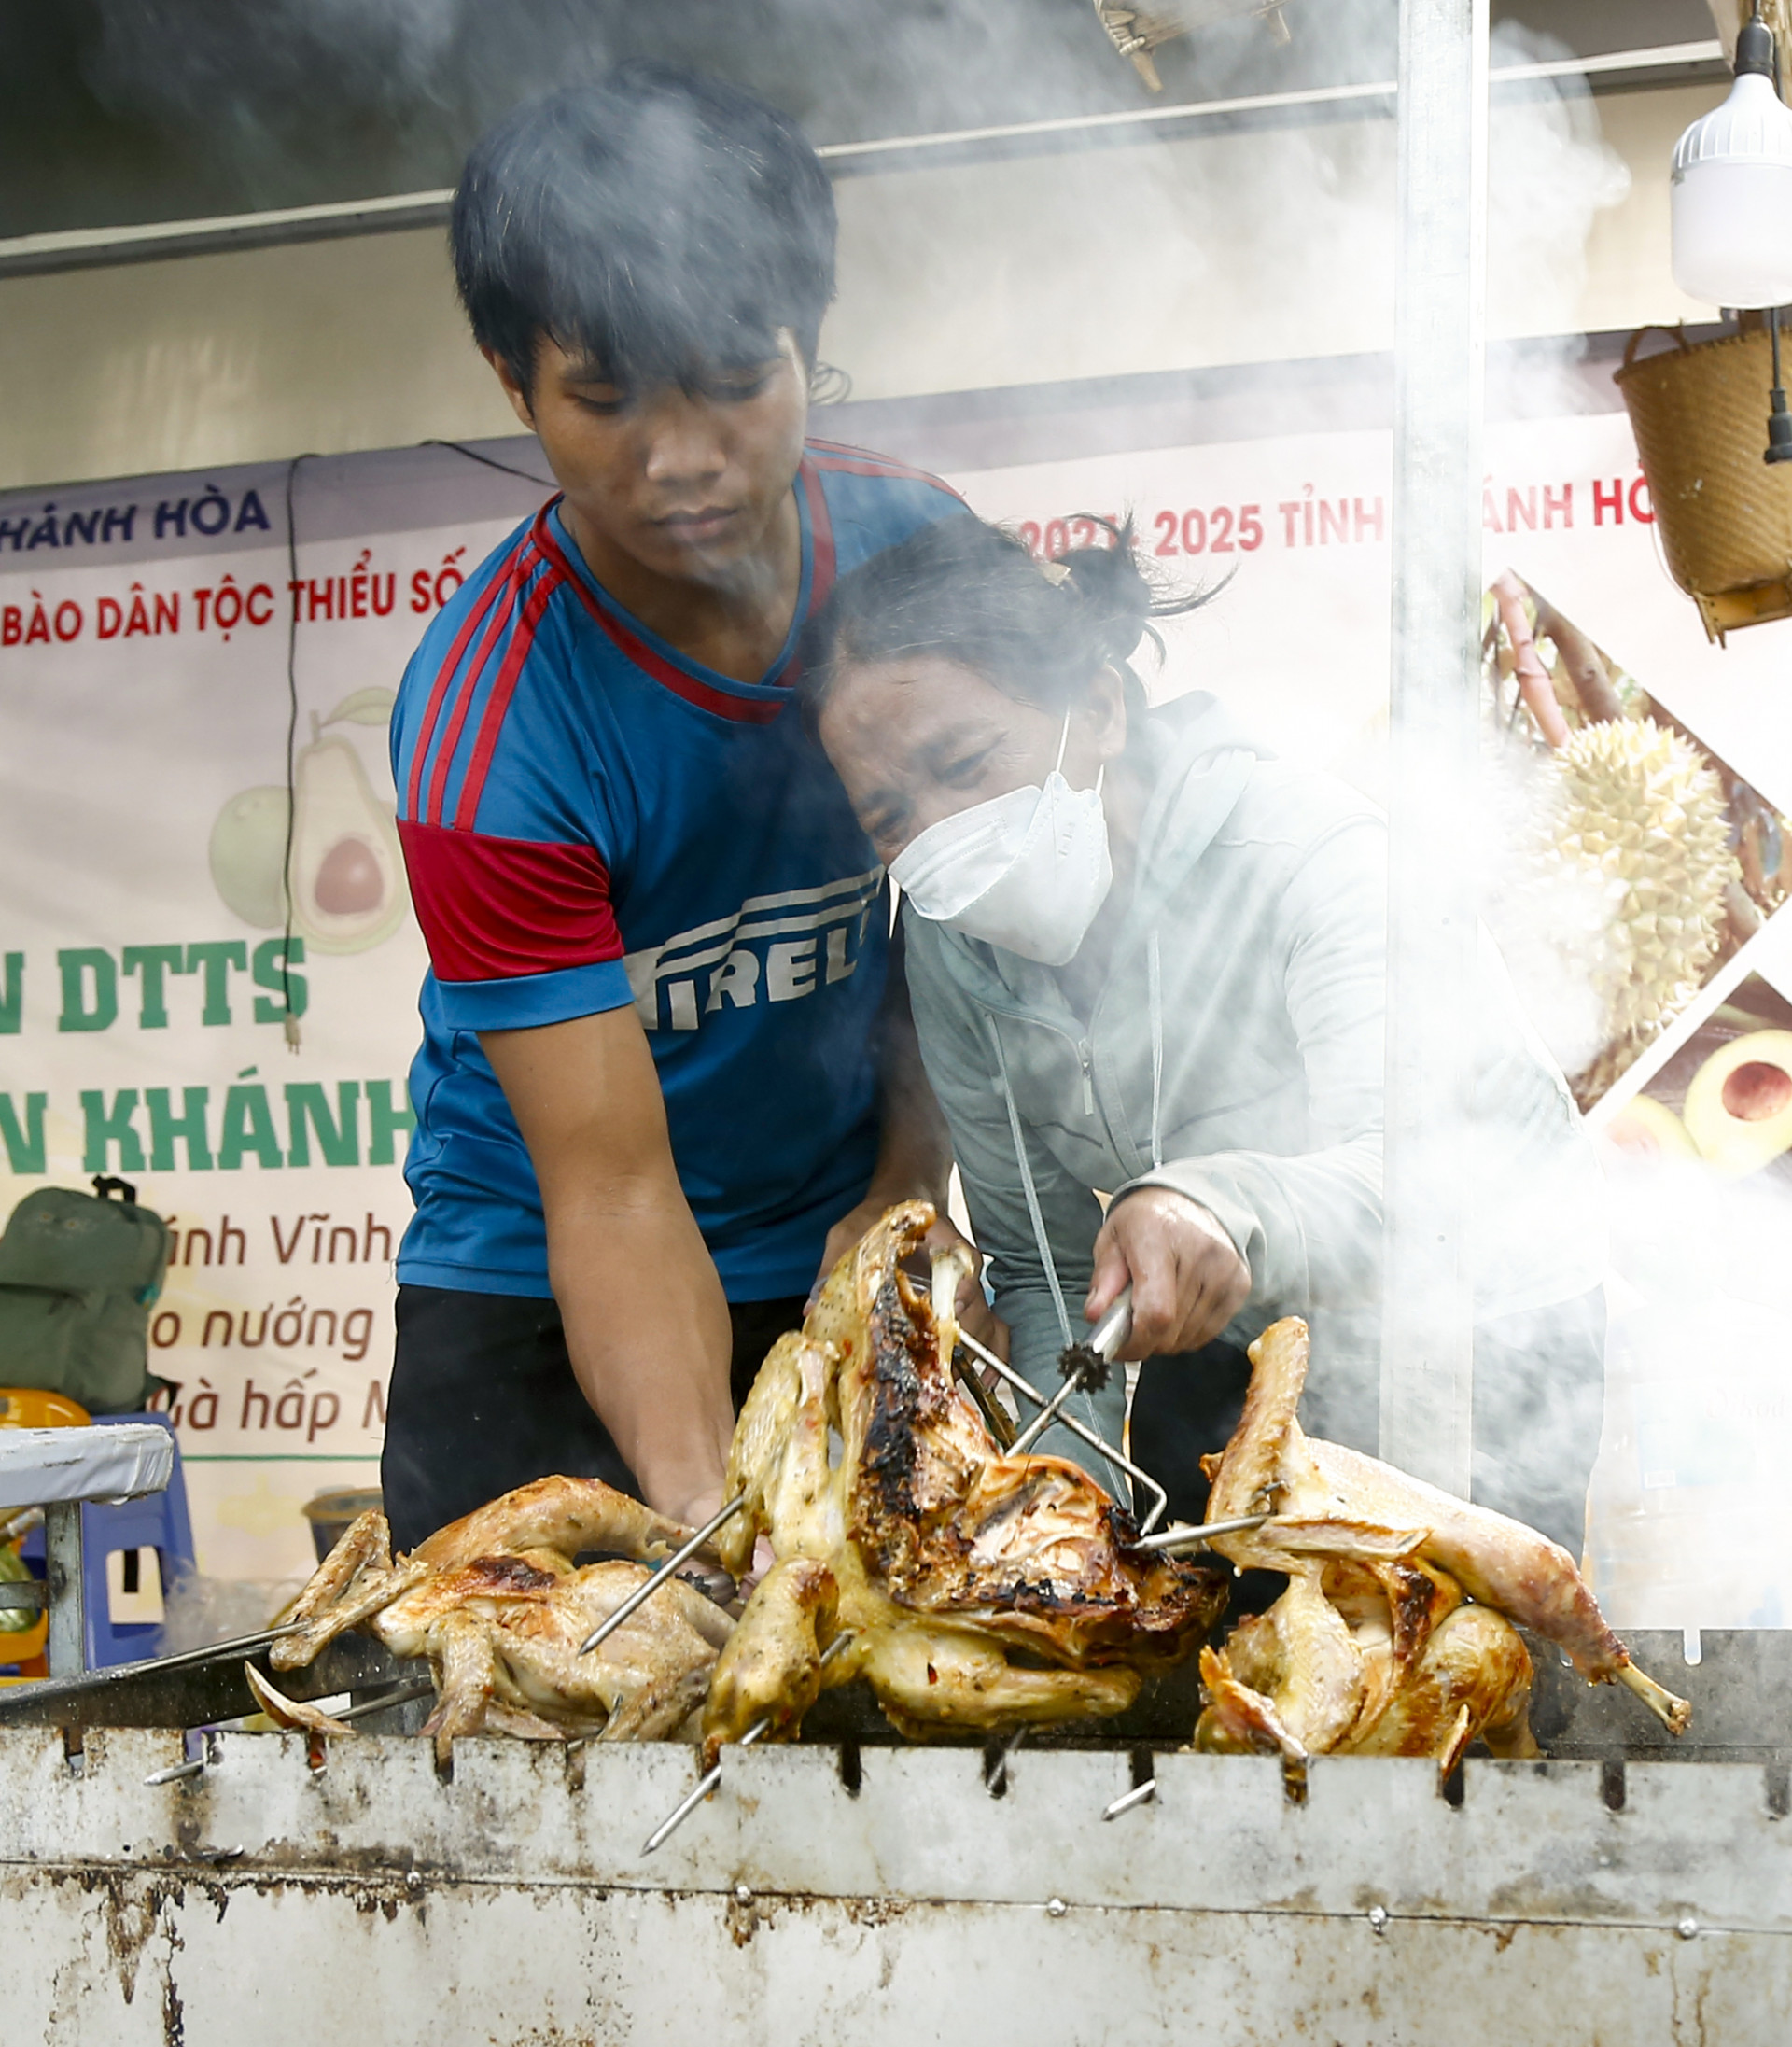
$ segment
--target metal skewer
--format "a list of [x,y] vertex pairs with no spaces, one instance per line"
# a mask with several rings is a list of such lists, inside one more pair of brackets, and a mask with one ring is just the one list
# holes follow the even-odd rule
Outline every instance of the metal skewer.
[[1015,1424],[994,1398],[976,1371],[966,1362],[961,1344],[955,1347],[952,1360],[955,1378],[972,1398],[999,1449],[1005,1452],[1013,1451],[1015,1437]]
[[139,1680],[160,1678],[163,1674],[217,1661],[237,1661],[313,1624],[308,1620],[293,1620],[243,1636],[163,1657],[141,1660],[67,1676],[51,1677],[19,1686],[0,1695],[0,1720],[11,1722],[18,1709],[41,1709],[47,1703],[57,1706],[105,1695],[117,1688],[131,1686]]
[[1103,1811],[1101,1816],[1104,1821],[1110,1821],[1137,1807],[1155,1799],[1157,1788],[1156,1781],[1154,1776],[1111,1802]]
[[1271,1519],[1267,1511],[1196,1525],[1179,1524],[1149,1535],[1141,1535],[1135,1548],[1176,1555],[1184,1549],[1197,1549],[1206,1547],[1211,1537],[1256,1529]]
[[1085,1344],[1072,1345],[1064,1354],[1065,1375],[1061,1387],[1014,1441],[1013,1454],[1022,1454],[1058,1417],[1063,1407],[1098,1368],[1103,1376],[1131,1328],[1133,1290],[1129,1282],[1115,1298]]
[[678,1550],[662,1563],[590,1633],[581,1645],[579,1654],[590,1653],[634,1614],[646,1600],[748,1503],[744,1492],[728,1502]]
[[[644,1856],[652,1854],[713,1792],[721,1783],[723,1764],[720,1760],[700,1778],[696,1786],[648,1838],[641,1851]],[[768,1712],[753,1722],[733,1747],[745,1748],[757,1743],[774,1726],[774,1716]],[[854,1639],[850,1633],[843,1633],[835,1637],[821,1656],[820,1664],[824,1667]]]
[[91,1674],[98,1683],[112,1682],[146,1672],[160,1673],[203,1662],[253,1653],[285,1636],[298,1632],[312,1624],[309,1620],[294,1620],[243,1636],[161,1658],[113,1667],[103,1674]]
[[[334,1714],[331,1718],[348,1722],[432,1693],[435,1689],[432,1679],[425,1677],[407,1681]],[[196,1776],[208,1766],[208,1757],[201,1755],[152,1774],[143,1780],[145,1787],[158,1787]],[[203,1738],[206,1729],[189,1730]]]
[[1024,1740],[1029,1731],[1029,1723],[1023,1721],[1017,1725],[994,1752],[986,1756],[984,1774],[986,1788],[994,1796],[1004,1795],[1007,1788],[1009,1761]]

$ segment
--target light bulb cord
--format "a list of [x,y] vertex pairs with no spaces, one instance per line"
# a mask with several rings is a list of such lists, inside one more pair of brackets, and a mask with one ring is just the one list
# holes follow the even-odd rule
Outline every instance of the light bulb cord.
[[1788,411],[1782,370],[1780,308],[1771,307],[1767,310],[1767,321],[1771,343],[1772,385],[1770,396],[1769,444],[1762,458],[1771,465],[1792,460],[1792,414]]

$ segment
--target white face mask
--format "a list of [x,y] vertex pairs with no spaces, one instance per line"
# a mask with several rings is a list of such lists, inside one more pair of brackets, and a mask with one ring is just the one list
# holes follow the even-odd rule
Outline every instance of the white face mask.
[[1112,887],[1113,872],[1099,772],[1094,789],[1072,792],[1060,771],[1070,724],[1067,713],[1057,762],[1043,787],[1025,786],[943,819],[918,834],[889,865],[890,876],[921,917],[1046,965],[1062,966],[1073,957]]

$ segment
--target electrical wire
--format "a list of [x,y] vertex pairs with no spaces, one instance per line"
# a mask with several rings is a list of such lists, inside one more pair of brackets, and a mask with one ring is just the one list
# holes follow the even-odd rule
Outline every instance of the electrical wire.
[[481,465],[500,472],[518,477],[551,490],[556,487],[553,478],[540,478],[533,473],[492,458],[458,442],[436,437],[428,437],[415,444],[424,447],[439,447],[451,450]]
[[294,911],[291,873],[296,815],[296,745],[299,708],[296,670],[296,648],[299,610],[294,485],[300,464],[316,456],[305,452],[288,461],[285,484],[286,533],[288,568],[289,615],[287,655],[288,711],[285,761],[286,822],[282,881],[285,914],[281,977],[285,1006],[284,1033],[289,1052],[297,1054],[301,1044],[299,1024],[292,1006],[291,957],[294,940]]

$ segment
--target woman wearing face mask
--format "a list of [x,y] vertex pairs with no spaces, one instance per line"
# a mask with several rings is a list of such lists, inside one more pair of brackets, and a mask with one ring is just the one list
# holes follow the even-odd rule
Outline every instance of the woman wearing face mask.
[[[809,717],[903,896],[911,996],[928,1073],[950,1124],[968,1203],[1018,1367],[1038,1384],[1056,1383],[1055,1353],[1132,1283],[1131,1356],[1144,1358],[1132,1415],[1132,1453],[1169,1487],[1172,1513],[1198,1520],[1208,1490],[1197,1459],[1223,1445],[1236,1423],[1249,1370],[1243,1348],[1271,1319],[1299,1313],[1313,1325],[1314,1363],[1302,1416],[1309,1431],[1374,1451],[1378,1422],[1386,828],[1373,807],[1333,777],[1277,761],[1242,736],[1212,695],[1192,692],[1151,709],[1130,662],[1153,618],[1201,600],[1156,600],[1125,536],[1042,569],[1014,540],[969,516],[931,526],[839,582],[808,635],[803,685]],[[1603,1408],[1602,1179],[1563,1083],[1521,1016],[1489,947],[1471,1122],[1436,1137],[1459,1154],[1477,1193],[1474,1496],[1528,1521],[1577,1552]],[[1117,1442],[1126,1399],[1117,1373],[1084,1417]],[[1088,1458],[1067,1436],[1048,1446]]]

